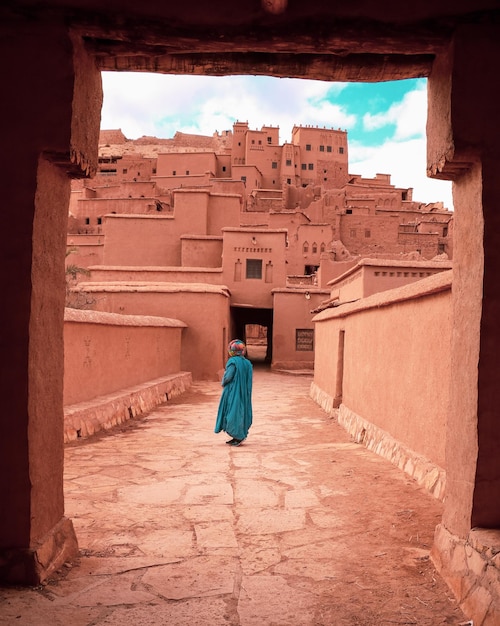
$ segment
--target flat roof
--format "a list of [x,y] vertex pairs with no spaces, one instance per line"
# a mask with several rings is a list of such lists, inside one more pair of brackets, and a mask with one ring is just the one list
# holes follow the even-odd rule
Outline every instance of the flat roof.
[[422,261],[404,260],[373,259],[369,258],[365,258],[360,260],[357,264],[344,272],[344,273],[328,282],[327,285],[331,286],[340,282],[349,276],[359,271],[364,267],[406,268],[425,269],[439,269],[444,271],[452,268],[453,266],[452,261],[440,261],[426,260]]

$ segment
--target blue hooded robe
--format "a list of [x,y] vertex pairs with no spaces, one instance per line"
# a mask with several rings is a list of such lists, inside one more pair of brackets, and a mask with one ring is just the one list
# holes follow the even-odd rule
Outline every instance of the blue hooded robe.
[[215,434],[223,431],[235,439],[242,440],[246,438],[252,422],[252,406],[251,401],[253,368],[251,362],[243,356],[233,356],[228,359],[222,381],[223,390],[219,405],[215,428]]

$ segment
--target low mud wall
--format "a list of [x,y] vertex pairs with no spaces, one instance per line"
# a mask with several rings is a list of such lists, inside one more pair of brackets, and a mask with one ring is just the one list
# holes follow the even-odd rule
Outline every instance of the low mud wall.
[[181,334],[186,325],[180,320],[150,316],[126,315],[71,309],[66,309],[64,327],[65,366],[64,379],[64,406],[74,404],[168,375],[180,371]]
[[333,414],[353,437],[403,469],[438,498],[442,499],[445,487],[445,446],[450,377],[451,307],[451,272],[444,272],[406,286],[381,293],[324,311],[315,317],[315,372],[311,395],[324,409]]

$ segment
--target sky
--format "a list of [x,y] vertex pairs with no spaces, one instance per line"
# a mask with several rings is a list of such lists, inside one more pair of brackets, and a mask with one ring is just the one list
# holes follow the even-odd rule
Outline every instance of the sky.
[[121,129],[128,139],[136,139],[145,135],[171,139],[177,131],[211,136],[216,131],[231,130],[235,121],[248,122],[250,129],[260,129],[263,125],[280,126],[280,144],[291,140],[292,125],[309,125],[346,130],[348,134],[349,173],[372,178],[376,173],[391,174],[391,183],[398,187],[413,188],[413,199],[426,203],[442,201],[446,208],[453,209],[451,182],[428,179],[426,175],[426,149],[427,79],[417,79],[376,83],[337,83],[324,81],[256,76],[227,76],[219,77],[103,72],[104,98],[101,121],[101,129]]

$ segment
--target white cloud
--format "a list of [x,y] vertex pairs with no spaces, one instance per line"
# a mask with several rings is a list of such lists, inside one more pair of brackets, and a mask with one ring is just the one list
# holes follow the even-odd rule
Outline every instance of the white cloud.
[[445,208],[453,209],[451,182],[427,178],[426,172],[426,143],[425,138],[417,138],[406,141],[387,141],[381,146],[373,147],[363,146],[355,143],[349,146],[349,172],[367,177],[373,177],[378,173],[391,174],[391,183],[397,187],[408,188],[413,188],[413,200],[427,203],[443,201]]
[[[132,139],[145,135],[170,138],[178,131],[207,135],[231,128],[235,120],[248,121],[251,128],[259,128],[263,125],[280,126],[280,142],[290,141],[293,124],[314,125],[353,130],[358,118],[344,107],[331,102],[327,99],[345,88],[346,84],[270,77],[227,76],[218,78],[199,76],[162,75],[135,73],[103,73],[104,99],[101,126],[106,129],[121,128],[126,137]],[[363,121],[366,129],[375,129],[390,125],[394,127],[393,139],[376,148],[349,141],[349,153],[350,171],[370,178],[379,172],[391,174],[393,184],[402,187],[414,187],[414,199],[429,202],[442,200],[448,208],[452,208],[451,183],[430,180],[426,177],[425,138],[426,109],[426,90],[425,85],[407,93],[401,102],[395,103],[384,113],[364,116]]]
[[426,115],[427,105],[427,93],[424,86],[406,93],[402,101],[391,105],[389,109],[382,113],[374,114],[366,113],[363,117],[363,125],[366,130],[376,130],[388,125],[395,125],[395,131],[394,138],[398,140],[421,136],[425,136]]
[[218,78],[198,76],[169,76],[134,73],[103,73],[104,102],[101,126],[107,129],[120,127],[128,138],[133,139],[145,135],[155,135],[161,137],[171,137],[178,131],[210,135],[216,130],[231,129],[235,120],[248,121],[253,129],[265,125],[279,126],[281,142],[290,140],[292,127],[296,123],[346,128],[353,127],[357,119],[340,107],[325,100],[328,94],[343,89],[344,85],[318,81],[283,79],[267,77],[227,76]]

